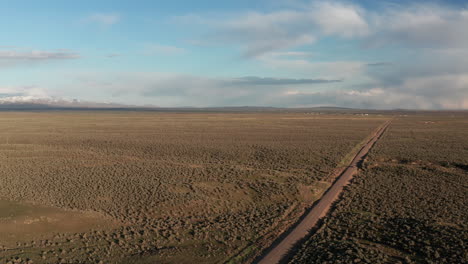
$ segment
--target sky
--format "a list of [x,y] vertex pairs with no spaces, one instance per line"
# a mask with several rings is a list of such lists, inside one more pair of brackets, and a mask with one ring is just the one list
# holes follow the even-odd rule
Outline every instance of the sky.
[[257,0],[215,1],[202,0],[194,1],[153,1],[85,0],[78,1],[52,0],[0,0],[0,102],[32,101],[42,99],[113,103],[167,107],[259,106],[300,107],[330,106],[381,109],[468,109],[468,1],[371,1]]

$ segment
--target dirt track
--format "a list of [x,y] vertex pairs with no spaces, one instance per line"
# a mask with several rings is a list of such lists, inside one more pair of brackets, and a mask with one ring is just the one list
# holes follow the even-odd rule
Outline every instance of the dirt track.
[[348,185],[353,176],[357,171],[359,163],[364,159],[368,152],[390,124],[390,121],[388,121],[374,133],[373,136],[357,154],[348,166],[337,179],[331,187],[327,191],[318,202],[307,214],[279,243],[275,243],[263,256],[257,263],[262,264],[272,264],[279,263],[281,260],[296,243],[307,235],[310,229],[312,229],[322,217],[326,215],[330,209],[332,204],[337,200],[344,187]]

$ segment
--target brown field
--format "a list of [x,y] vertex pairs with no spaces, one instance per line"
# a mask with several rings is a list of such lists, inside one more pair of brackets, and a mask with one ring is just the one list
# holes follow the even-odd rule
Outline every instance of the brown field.
[[468,114],[464,113],[448,113],[418,114],[396,118],[382,138],[370,152],[361,172],[356,175],[354,180],[336,205],[334,209],[310,235],[294,254],[288,263],[468,263],[467,245],[468,237],[468,185]]
[[199,263],[242,262],[270,242],[277,234],[289,226],[331,183],[336,167],[343,165],[375,129],[389,118],[377,115],[363,116],[342,114],[306,115],[299,113],[255,113],[245,114],[125,112],[40,112],[35,113],[3,112],[0,116],[0,264],[10,261],[38,263]]
[[338,199],[344,189],[351,181],[366,157],[367,157],[369,151],[382,136],[391,123],[391,119],[374,131],[369,139],[355,155],[351,161],[336,178],[332,185],[328,189],[320,198],[304,215],[294,226],[277,239],[274,243],[255,259],[255,263],[262,264],[280,263],[288,254],[296,245],[301,243],[307,236],[312,228],[313,230],[322,218],[327,215],[333,205]]

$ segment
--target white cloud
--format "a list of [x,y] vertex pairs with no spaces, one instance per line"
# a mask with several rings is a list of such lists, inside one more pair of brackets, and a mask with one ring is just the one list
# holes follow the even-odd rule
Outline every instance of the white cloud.
[[255,58],[267,54],[308,45],[315,43],[321,35],[334,35],[347,38],[368,35],[369,29],[362,10],[356,6],[335,2],[315,2],[299,8],[292,8],[270,12],[251,12],[232,14],[208,18],[204,18],[193,14],[174,18],[173,21],[194,25],[209,26],[214,32],[209,37],[197,42],[207,42],[227,44],[236,44],[242,46],[243,56],[249,58]]
[[49,93],[45,89],[35,86],[4,86],[0,88],[0,102],[25,102],[38,99],[50,98]]
[[301,46],[315,42],[315,38],[311,35],[303,34],[304,35],[299,35],[292,37],[285,36],[281,37],[275,36],[278,38],[261,39],[257,40],[253,43],[249,44],[244,53],[244,56],[249,58],[261,56],[261,55],[271,51],[284,49]]
[[364,16],[364,11],[356,6],[348,5],[336,2],[316,2],[312,4],[312,9],[310,13],[312,19],[319,27],[322,32],[328,35],[337,35],[343,37],[347,37],[364,36],[369,34],[369,28]]
[[355,78],[363,74],[366,69],[366,63],[358,61],[342,61],[318,62],[310,61],[307,56],[282,56],[282,53],[273,53],[270,55],[263,55],[257,59],[262,63],[263,67],[287,72],[324,78],[339,79],[344,79]]
[[173,73],[147,72],[90,72],[80,74],[72,73],[65,75],[69,82],[57,85],[56,90],[67,86],[67,97],[87,100],[91,99],[80,97],[83,93],[93,97],[93,101],[108,101],[110,97],[112,102],[132,104],[149,104],[161,106],[203,106],[264,105],[268,105],[268,98],[277,94],[281,94],[292,87],[301,90],[317,86],[338,83],[342,80],[317,78],[313,79],[276,78],[250,77],[216,78]]
[[[293,91],[287,92],[281,97],[277,98],[276,103],[282,103],[287,106],[291,105],[304,107],[325,106],[343,106],[355,108],[386,109],[394,109],[398,108],[409,109],[468,109],[468,91],[464,90],[458,92],[441,94],[438,96],[432,96],[428,90],[428,86],[420,86],[414,87],[415,82],[426,85],[434,81],[427,78],[407,82],[403,86],[393,87],[392,89],[384,88],[376,88],[356,90],[340,89],[336,90],[313,92],[303,92]],[[409,92],[405,89],[409,87],[416,90],[423,89],[423,92]],[[441,88],[430,85],[429,91]],[[466,81],[464,85],[468,84]]]
[[286,52],[291,49],[314,44],[325,36],[337,36],[343,38],[353,38],[363,41],[368,47],[375,47],[399,44],[410,47],[437,48],[468,48],[468,35],[465,30],[468,26],[468,8],[454,8],[428,3],[396,5],[389,5],[378,10],[369,10],[357,5],[339,1],[312,1],[307,4],[291,5],[282,9],[270,12],[253,12],[222,14],[204,17],[192,14],[174,19],[182,23],[207,27],[213,30],[211,36],[193,42],[206,42],[222,44],[233,44],[241,46],[244,57],[253,58],[274,52]]
[[109,26],[113,25],[117,23],[121,20],[121,18],[120,14],[116,13],[94,13],[85,18],[84,21],[88,23],[93,23],[97,24],[101,26]]
[[468,109],[468,74],[448,74],[436,76],[420,76],[406,77],[402,83],[380,85],[377,81],[374,85],[350,87],[348,80],[322,78],[310,79],[246,77],[226,78],[219,77],[215,78],[173,73],[149,72],[85,72],[83,73],[59,73],[66,78],[64,83],[58,83],[46,90],[35,86],[13,87],[0,87],[0,96],[9,100],[52,98],[76,98],[81,100],[99,102],[110,102],[140,105],[148,104],[168,107],[185,106],[239,106],[243,105],[264,106],[299,107],[310,106],[336,106],[360,108],[390,109],[397,108],[420,109]]
[[7,50],[0,50],[0,60],[19,61],[17,60],[26,61],[54,60],[73,59],[80,58],[79,54],[74,52],[65,50],[51,51],[43,51],[37,50],[29,51]]
[[[81,93],[95,96],[95,101],[106,101],[112,95],[112,101],[133,104],[151,104],[163,106],[225,106],[242,105],[275,106],[307,106],[330,105],[369,108],[443,109],[468,108],[468,22],[468,10],[421,3],[402,6],[393,5],[382,9],[380,13],[347,3],[332,1],[314,1],[304,5],[297,5],[270,12],[250,12],[231,14],[222,14],[209,18],[194,15],[184,16],[185,23],[196,23],[211,32],[198,42],[209,42],[240,49],[243,56],[252,59],[268,72],[278,72],[280,76],[294,76],[303,78],[271,78],[251,77],[213,78],[183,74],[153,73],[101,73],[97,72],[71,76],[70,82],[55,86],[55,92],[67,86],[67,94],[78,97]],[[317,61],[315,57],[323,59],[317,48],[313,53],[297,50],[301,47],[312,45],[327,36],[334,36],[336,41],[347,41],[352,38],[384,52],[397,46],[403,47],[405,51],[411,51],[411,55],[403,58],[396,57],[389,62],[371,62],[352,60]],[[72,59],[80,56],[69,51],[27,52],[0,52],[0,61],[32,61]],[[170,55],[182,54],[187,51],[180,47],[156,44],[148,44],[143,47],[145,54]],[[120,17],[108,18],[96,16],[93,21],[105,26],[117,23]],[[16,94],[10,88],[9,93]],[[367,52],[365,48],[359,52]]]
[[468,28],[468,22],[467,9],[460,9],[450,8],[438,5],[424,4],[418,4],[395,7],[388,9],[382,14],[374,14],[372,27],[374,32],[368,40],[368,44],[375,46],[392,45],[396,43],[411,47],[424,48],[468,48],[468,35],[465,30]]
[[251,12],[235,16],[230,19],[222,21],[212,21],[211,23],[216,29],[213,39],[226,43],[235,43],[240,44],[243,48],[243,56],[250,58],[260,56],[266,53],[310,44],[315,42],[315,38],[311,31],[305,29],[309,26],[304,22],[308,20],[306,13],[297,11],[278,11],[280,12],[265,13]]
[[11,50],[0,50],[0,68],[19,66],[17,65],[30,65],[52,61],[71,60],[80,58],[79,54],[75,52],[67,50],[44,51],[38,50],[27,51],[16,49]]
[[[376,85],[368,88],[358,88],[350,89],[343,86],[340,80],[273,78],[248,77],[240,78],[212,78],[189,75],[147,72],[149,73],[115,73],[104,75],[88,74],[83,77],[86,82],[79,84],[81,93],[86,86],[89,90],[102,92],[103,97],[113,94],[112,101],[122,103],[152,104],[162,106],[235,106],[244,105],[293,107],[310,106],[342,106],[358,108],[392,109],[396,108],[419,109],[467,109],[468,95],[468,74],[462,75],[447,75],[435,77],[417,77],[406,80],[403,84],[392,86],[380,86]],[[322,89],[324,85],[329,85],[329,89]],[[447,89],[447,82],[452,85]]]

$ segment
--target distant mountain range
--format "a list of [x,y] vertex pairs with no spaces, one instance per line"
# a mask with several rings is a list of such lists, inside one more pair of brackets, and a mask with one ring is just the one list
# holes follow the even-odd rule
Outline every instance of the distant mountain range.
[[19,109],[29,110],[52,109],[61,109],[66,108],[75,109],[100,108],[104,109],[123,108],[139,108],[138,106],[121,104],[113,103],[104,103],[84,101],[73,99],[75,100],[70,100],[59,98],[35,98],[28,96],[14,96],[8,97],[0,98],[0,109],[10,109],[14,110]]
[[147,111],[174,112],[342,112],[356,110],[347,108],[331,107],[296,108],[261,107],[255,106],[202,107],[168,107],[146,106],[140,106],[111,103],[84,102],[80,101],[54,100],[43,100],[39,100],[16,102],[12,102],[0,101],[0,111],[6,111],[11,110],[22,111],[35,110],[39,111],[56,110],[104,110]]
[[[29,96],[11,96],[7,97],[0,97],[0,111],[37,111],[60,110],[111,110],[134,111],[147,111],[170,112],[275,112],[306,113],[347,113],[351,114],[370,113],[396,113],[413,112],[418,110],[401,109],[385,110],[361,109],[329,106],[311,107],[286,108],[282,107],[256,106],[229,106],[207,107],[160,107],[152,105],[146,105],[140,106],[115,103],[106,103],[85,101],[73,99],[71,100],[53,97],[43,98],[36,98]],[[434,110],[422,110],[422,112],[438,112]],[[450,111],[461,112],[459,110],[446,110]]]
[[45,98],[37,98],[29,96],[11,96],[9,97],[0,97],[0,110],[52,110],[71,109],[69,110],[103,109],[142,110],[175,111],[212,112],[216,111],[235,112],[273,112],[290,110],[288,111],[307,111],[307,109],[330,111],[346,110],[350,108],[330,107],[298,108],[264,107],[258,106],[230,106],[208,107],[192,107],[188,106],[184,107],[160,107],[152,105],[139,106],[115,103],[103,103],[77,100],[75,99],[71,100],[53,97]]

